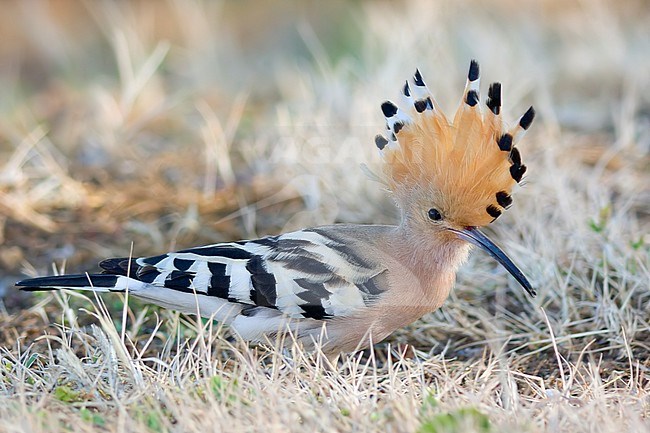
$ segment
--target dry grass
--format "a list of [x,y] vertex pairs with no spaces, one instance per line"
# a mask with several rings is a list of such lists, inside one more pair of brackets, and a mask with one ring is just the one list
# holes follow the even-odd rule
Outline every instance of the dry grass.
[[[650,14],[643,2],[565,1],[527,2],[401,2],[330,3],[320,7],[289,3],[169,2],[100,3],[20,2],[3,5],[0,82],[0,290],[3,294],[0,364],[0,431],[230,431],[609,432],[649,430],[650,235]],[[88,269],[106,255],[143,255],[215,241],[246,238],[329,222],[393,222],[396,214],[386,195],[357,168],[359,163],[378,164],[371,137],[383,127],[378,104],[397,95],[399,83],[419,66],[444,108],[454,109],[470,57],[481,61],[484,80],[503,81],[506,116],[512,120],[532,103],[540,115],[522,150],[530,174],[512,209],[493,226],[494,235],[526,272],[540,295],[529,300],[501,268],[480,252],[461,271],[456,290],[441,310],[400,331],[370,351],[346,357],[336,371],[323,370],[319,355],[239,343],[216,324],[129,302],[124,309],[119,295],[88,299],[73,293],[36,295],[18,294],[11,284],[22,275],[51,272],[52,262],[71,271]]]

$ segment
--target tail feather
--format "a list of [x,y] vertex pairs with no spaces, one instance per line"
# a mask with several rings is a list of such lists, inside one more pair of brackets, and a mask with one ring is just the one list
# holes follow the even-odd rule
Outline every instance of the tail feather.
[[117,275],[95,274],[76,274],[72,275],[68,275],[41,277],[28,279],[17,282],[16,284],[21,290],[30,291],[53,290],[67,288],[72,288],[84,290],[101,291],[124,291],[123,285],[118,283],[120,278],[125,278]]

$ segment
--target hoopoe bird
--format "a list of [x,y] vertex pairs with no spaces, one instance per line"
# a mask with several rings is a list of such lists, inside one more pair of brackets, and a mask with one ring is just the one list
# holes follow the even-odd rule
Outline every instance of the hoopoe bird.
[[472,245],[478,246],[502,264],[532,297],[536,294],[525,276],[503,252],[479,230],[499,217],[512,204],[511,192],[526,171],[516,145],[532,123],[535,113],[531,106],[512,129],[507,129],[501,115],[501,84],[494,82],[489,88],[485,111],[479,102],[479,65],[472,60],[461,104],[450,122],[425,84],[419,70],[402,87],[402,108],[387,100],[380,106],[388,124],[384,135],[376,135],[375,142],[383,161],[381,179],[392,194],[401,214],[399,225],[352,225],[340,224],[307,229],[259,239],[222,243],[140,258],[111,258],[100,262],[103,273],[53,276],[28,279],[16,283],[24,290],[78,289],[102,292],[123,292],[166,308],[210,318],[228,325],[243,339],[254,341],[272,340],[288,330],[309,350],[318,344],[328,356],[360,349],[382,340],[396,330],[439,308],[448,296],[454,283],[457,270],[466,259]]

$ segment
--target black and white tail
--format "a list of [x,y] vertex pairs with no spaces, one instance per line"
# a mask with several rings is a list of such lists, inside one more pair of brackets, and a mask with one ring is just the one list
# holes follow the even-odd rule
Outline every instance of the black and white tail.
[[88,290],[102,292],[122,292],[129,288],[136,288],[142,285],[142,282],[123,276],[118,275],[96,274],[73,274],[71,275],[51,276],[34,278],[23,280],[16,283],[22,290],[29,291],[57,290],[59,289],[72,288],[80,290]]

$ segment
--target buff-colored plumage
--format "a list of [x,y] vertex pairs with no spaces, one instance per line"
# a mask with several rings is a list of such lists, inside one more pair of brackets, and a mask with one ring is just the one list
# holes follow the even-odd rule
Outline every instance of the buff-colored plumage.
[[510,194],[526,167],[520,163],[518,150],[512,146],[523,134],[533,113],[532,108],[522,118],[513,131],[507,131],[500,112],[500,84],[491,85],[488,109],[483,110],[479,101],[479,87],[478,64],[472,63],[464,95],[452,122],[441,111],[417,71],[412,83],[407,82],[403,89],[408,108],[403,111],[390,102],[384,103],[383,109],[388,121],[389,134],[394,140],[385,140],[379,136],[377,144],[387,143],[381,148],[384,161],[383,171],[389,188],[395,195],[398,203],[414,195],[414,189],[425,189],[424,195],[429,195],[446,217],[461,226],[484,226],[494,220],[510,203]]

